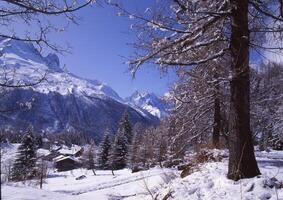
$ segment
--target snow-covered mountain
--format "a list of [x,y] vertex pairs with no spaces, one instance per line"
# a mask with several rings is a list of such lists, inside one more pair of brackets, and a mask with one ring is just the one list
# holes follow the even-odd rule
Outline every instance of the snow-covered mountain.
[[147,111],[153,115],[159,118],[163,118],[167,116],[168,116],[168,110],[170,106],[162,99],[158,97],[153,93],[143,92],[135,91],[130,97],[126,98],[126,101],[131,105],[133,105],[141,108]]
[[48,54],[45,58],[36,50],[32,44],[7,39],[0,42],[0,55],[2,55],[0,60],[1,70],[1,77],[3,80],[4,69],[9,79],[9,82],[20,83],[32,83],[36,82],[46,75],[47,80],[33,87],[34,90],[43,93],[57,92],[63,95],[73,93],[77,93],[90,96],[109,97],[121,102],[123,101],[115,91],[110,87],[95,80],[84,79],[67,72],[65,72],[61,69],[58,56],[54,54]]
[[127,104],[112,88],[98,81],[94,80],[83,79],[61,69],[59,59],[55,54],[50,54],[44,57],[40,53],[32,44],[24,42],[7,39],[0,39],[0,83],[6,83],[10,85],[31,84],[35,83],[44,78],[45,80],[32,87],[16,88],[5,90],[5,94],[0,100],[1,101],[0,110],[9,112],[0,112],[0,128],[23,129],[32,123],[36,131],[46,130],[56,133],[72,128],[78,131],[93,135],[97,138],[100,138],[103,131],[107,128],[115,130],[122,115],[127,109],[132,123],[141,122],[145,124],[156,124],[159,120],[148,112]]

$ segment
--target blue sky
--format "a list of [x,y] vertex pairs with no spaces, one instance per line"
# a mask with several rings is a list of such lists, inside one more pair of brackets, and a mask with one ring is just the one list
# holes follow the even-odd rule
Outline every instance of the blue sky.
[[[174,81],[175,77],[174,73],[163,75],[153,66],[144,66],[137,74],[135,79],[133,80],[128,72],[128,65],[124,63],[127,61],[124,57],[128,57],[133,54],[134,49],[126,43],[134,42],[135,34],[130,30],[131,20],[117,16],[117,11],[112,7],[105,5],[101,6],[94,4],[93,6],[82,9],[76,13],[81,19],[78,25],[73,24],[64,32],[51,34],[49,39],[61,45],[69,43],[72,47],[72,53],[68,54],[60,55],[61,67],[65,66],[68,70],[76,75],[86,78],[98,80],[109,85],[122,97],[126,97],[130,95],[136,90],[153,92],[159,95],[163,95],[170,87]],[[148,7],[152,6],[160,0],[125,0],[124,3],[127,9],[142,12]],[[251,52],[251,63],[257,63],[261,60],[258,54]],[[15,22],[15,31],[20,32],[25,29],[22,24]],[[54,18],[52,22],[60,24],[63,18]],[[274,58],[274,55],[265,55],[269,58]],[[283,61],[282,55],[280,58]]]
[[[79,76],[86,78],[95,79],[108,84],[122,97],[128,96],[136,90],[153,92],[159,95],[165,94],[174,79],[174,74],[170,73],[166,75],[161,75],[159,71],[152,66],[144,66],[137,74],[135,79],[133,80],[128,72],[128,65],[124,63],[127,60],[123,57],[128,57],[135,51],[126,43],[133,42],[135,34],[129,29],[132,20],[117,16],[117,12],[114,8],[107,6],[99,6],[95,5],[81,10],[76,14],[82,18],[78,25],[72,25],[64,32],[59,34],[55,34],[50,38],[61,44],[69,43],[72,47],[72,54],[67,54],[60,56],[61,66],[65,65],[69,71]],[[124,6],[134,9],[143,10],[153,2],[152,0],[143,0],[145,1],[132,0]]]

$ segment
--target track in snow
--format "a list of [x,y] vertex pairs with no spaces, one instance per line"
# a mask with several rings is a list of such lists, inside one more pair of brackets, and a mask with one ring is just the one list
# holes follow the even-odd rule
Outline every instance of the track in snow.
[[[158,176],[163,174],[167,172],[166,171],[165,169],[162,173],[158,172],[159,173],[148,174],[150,175],[143,174],[136,177],[131,177],[118,179],[109,181],[102,183],[99,184],[92,187],[90,187],[86,189],[80,189],[79,191],[75,191],[58,190],[53,192],[68,193],[74,195],[78,195],[86,193],[100,190],[107,189],[130,183],[138,181],[155,176]],[[172,172],[171,170],[170,172]]]

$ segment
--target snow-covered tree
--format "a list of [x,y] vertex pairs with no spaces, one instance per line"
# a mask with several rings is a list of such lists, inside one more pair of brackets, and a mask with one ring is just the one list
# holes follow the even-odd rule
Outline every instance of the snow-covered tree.
[[110,137],[108,132],[106,132],[99,146],[98,155],[98,164],[100,169],[109,169],[109,165],[108,167],[109,161],[109,156],[111,148],[111,144]]
[[109,162],[109,166],[114,170],[119,169],[126,167],[128,154],[129,148],[131,144],[133,135],[132,134],[132,128],[128,118],[128,114],[129,113],[125,112],[122,117],[119,123],[118,129],[112,146],[110,156]]
[[129,167],[129,168],[133,170],[134,168],[138,166],[139,160],[139,151],[140,143],[139,145],[140,140],[139,139],[139,135],[135,132],[133,136],[131,145],[129,147],[128,155],[127,160],[127,164]]
[[23,181],[34,177],[36,173],[36,146],[34,137],[31,130],[29,130],[23,137],[22,142],[18,149],[17,156],[15,160],[14,164],[12,168],[11,177],[10,179],[14,181]]
[[276,142],[280,143],[280,133],[282,136],[283,119],[282,121],[283,93],[283,64],[271,63],[267,63],[260,66],[258,71],[253,70],[251,76],[251,120],[252,128],[255,138],[258,140],[261,150],[267,150],[268,147],[274,146]]
[[[62,49],[55,45],[48,39],[49,34],[54,31],[55,32],[62,32],[67,28],[65,24],[73,23],[77,23],[77,17],[75,12],[89,5],[94,1],[90,0],[82,2],[76,0],[67,0],[63,1],[45,0],[14,1],[6,0],[1,3],[0,18],[1,26],[8,30],[0,32],[1,37],[19,41],[31,42],[37,45],[41,48],[44,46],[52,49],[57,51]],[[51,16],[59,18],[61,16],[66,18],[66,21],[62,21],[59,23],[51,23],[50,19]],[[22,32],[16,30],[17,23],[22,23]]]
[[93,174],[96,175],[95,171],[95,167],[96,153],[96,146],[94,141],[92,141],[90,145],[86,150],[83,155],[84,161],[84,165],[87,169],[92,170]]
[[189,143],[191,148],[195,146],[200,147],[202,144],[206,146],[212,144],[215,148],[219,147],[220,137],[226,134],[224,127],[227,122],[227,115],[226,113],[228,109],[228,86],[227,82],[228,70],[225,69],[225,62],[223,62],[223,66],[207,65],[207,67],[201,66],[197,66],[190,71],[190,77],[186,75],[187,74],[180,69],[181,73],[179,76],[179,80],[172,91],[172,94],[175,108],[171,118],[172,122],[175,123],[175,135],[172,143],[181,141],[178,146],[180,147],[180,153],[184,153],[187,149]]
[[[132,142],[129,146],[129,148],[127,160],[127,165],[134,171],[139,170],[139,168],[141,168],[145,167],[147,162],[150,163],[151,158],[147,156],[148,155],[148,147],[149,143],[147,141],[149,129],[153,130],[152,129],[151,127],[143,127],[145,126],[140,123],[138,123],[134,125],[133,130],[133,137]],[[152,132],[152,137],[156,134]],[[153,137],[151,141],[155,141],[153,139]]]
[[132,27],[138,33],[137,41],[134,46],[138,49],[130,63],[130,70],[135,74],[138,69],[145,63],[155,63],[163,72],[173,67],[183,68],[183,69],[202,65],[228,57],[231,71],[228,81],[230,82],[229,119],[228,123],[229,135],[229,153],[228,178],[235,180],[257,176],[260,172],[255,159],[252,136],[250,126],[250,80],[249,53],[252,48],[258,50],[273,50],[282,51],[282,44],[276,43],[272,46],[264,44],[264,36],[282,40],[282,24],[283,20],[282,9],[283,5],[282,1],[273,0],[269,1],[245,0],[233,0],[227,1],[211,0],[207,1],[183,0],[173,0],[165,3],[162,1],[157,2],[154,9],[148,9],[143,14],[133,13],[124,9],[116,3],[113,4],[120,9],[121,14],[136,20]]
[[129,145],[131,144],[133,135],[132,134],[132,129],[131,125],[129,121],[129,116],[127,112],[127,110],[123,115],[120,121],[118,128],[118,133],[120,133],[124,135],[125,135],[125,136],[127,140],[127,144]]
[[122,169],[126,167],[127,155],[128,147],[127,138],[123,132],[118,132],[115,136],[114,142],[113,142],[110,153],[108,163],[109,167],[113,170],[117,170]]

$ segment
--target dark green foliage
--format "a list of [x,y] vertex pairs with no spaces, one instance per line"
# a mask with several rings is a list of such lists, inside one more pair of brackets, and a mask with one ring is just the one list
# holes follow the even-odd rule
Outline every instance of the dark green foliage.
[[98,160],[99,168],[102,169],[109,169],[108,164],[109,155],[111,146],[110,137],[109,139],[109,135],[107,132],[104,136],[104,137],[101,143],[100,143],[98,155]]
[[95,149],[95,144],[93,143],[92,142],[88,148],[84,153],[82,157],[83,157],[84,161],[84,167],[88,169],[94,169],[95,167],[95,163],[94,159],[95,155],[94,151]]
[[124,168],[126,167],[129,145],[131,144],[132,138],[132,129],[129,121],[127,112],[125,112],[119,124],[118,131],[115,138],[111,151],[110,158],[109,162],[111,169],[115,170]]
[[96,175],[95,170],[95,162],[94,160],[95,154],[94,150],[95,152],[95,144],[96,143],[92,142],[89,148],[86,153],[86,160],[85,162],[86,168],[92,170],[94,175]]
[[128,150],[127,143],[127,139],[124,134],[123,135],[120,131],[119,133],[117,133],[113,144],[111,150],[109,158],[109,167],[113,170],[117,170],[122,169],[126,167],[127,153],[127,148]]
[[14,163],[12,170],[10,179],[14,181],[24,181],[24,180],[33,178],[36,174],[36,146],[35,139],[31,131],[27,131],[29,132],[23,137],[22,142],[18,149],[17,157]]
[[119,124],[118,131],[118,133],[120,133],[124,135],[125,135],[126,139],[126,141],[128,145],[131,144],[132,138],[133,137],[132,133],[132,129],[131,125],[129,121],[129,117],[127,112],[125,112]]
[[43,137],[40,135],[36,135],[34,139],[35,141],[36,146],[39,148],[41,148],[43,145]]

